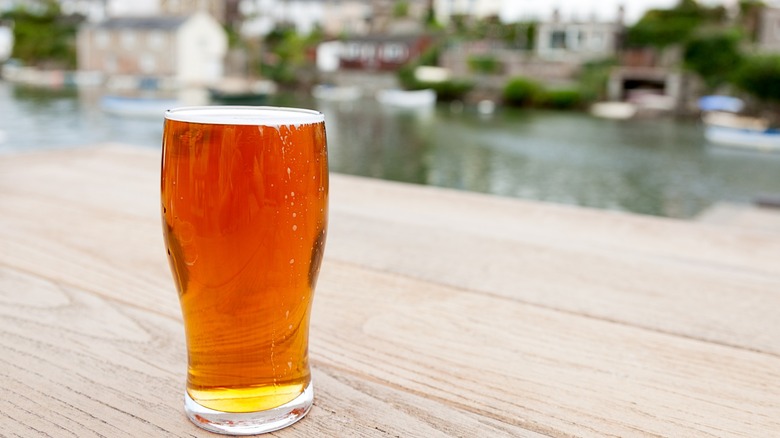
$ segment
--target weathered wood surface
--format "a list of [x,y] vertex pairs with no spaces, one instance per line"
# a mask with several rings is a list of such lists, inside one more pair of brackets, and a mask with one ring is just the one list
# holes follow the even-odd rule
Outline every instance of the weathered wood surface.
[[[780,426],[780,237],[777,233],[551,205],[336,175],[332,177],[330,234],[314,306],[311,346],[316,392],[315,408],[303,422],[273,435],[294,437],[315,436],[499,436],[526,437],[549,436],[779,436]],[[212,436],[187,422],[181,409],[186,359],[178,302],[164,255],[159,212],[159,153],[148,150],[107,146],[0,158],[0,400],[0,436]]]

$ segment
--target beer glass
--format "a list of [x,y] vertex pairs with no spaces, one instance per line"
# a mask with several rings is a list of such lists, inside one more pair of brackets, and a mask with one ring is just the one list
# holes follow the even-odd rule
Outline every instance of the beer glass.
[[178,291],[186,334],[188,367],[185,401],[185,413],[197,426],[217,433],[241,435],[268,432],[288,426],[305,416],[312,404],[313,394],[308,357],[308,334],[313,292],[321,263],[326,236],[328,199],[328,167],[324,116],[317,111],[269,107],[187,107],[166,111],[162,146],[161,193],[164,234],[169,262]]

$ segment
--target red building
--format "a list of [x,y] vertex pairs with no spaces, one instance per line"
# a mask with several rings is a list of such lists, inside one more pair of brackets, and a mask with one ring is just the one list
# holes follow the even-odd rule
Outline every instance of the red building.
[[343,41],[339,62],[340,68],[346,70],[393,71],[421,55],[433,42],[432,36],[424,35],[369,35],[367,36],[354,37]]

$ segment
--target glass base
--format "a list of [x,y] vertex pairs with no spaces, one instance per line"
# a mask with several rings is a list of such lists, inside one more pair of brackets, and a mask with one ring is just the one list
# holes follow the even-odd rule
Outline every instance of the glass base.
[[310,409],[313,403],[313,389],[311,381],[302,393],[290,402],[276,408],[260,412],[240,413],[223,412],[210,409],[202,406],[193,400],[185,390],[185,411],[188,417],[195,425],[208,431],[228,435],[255,435],[275,431],[291,425],[304,417]]

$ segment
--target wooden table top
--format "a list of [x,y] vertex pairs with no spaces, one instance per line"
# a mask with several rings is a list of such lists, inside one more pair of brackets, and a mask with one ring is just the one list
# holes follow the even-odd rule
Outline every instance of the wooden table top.
[[[304,421],[272,435],[283,437],[424,437],[653,436],[780,437],[780,233],[538,203],[333,174],[328,246],[314,302],[310,351],[314,372],[315,406]],[[110,437],[214,436],[191,425],[182,410],[186,354],[178,300],[164,252],[159,207],[159,151],[109,145],[0,158],[0,436]]]

